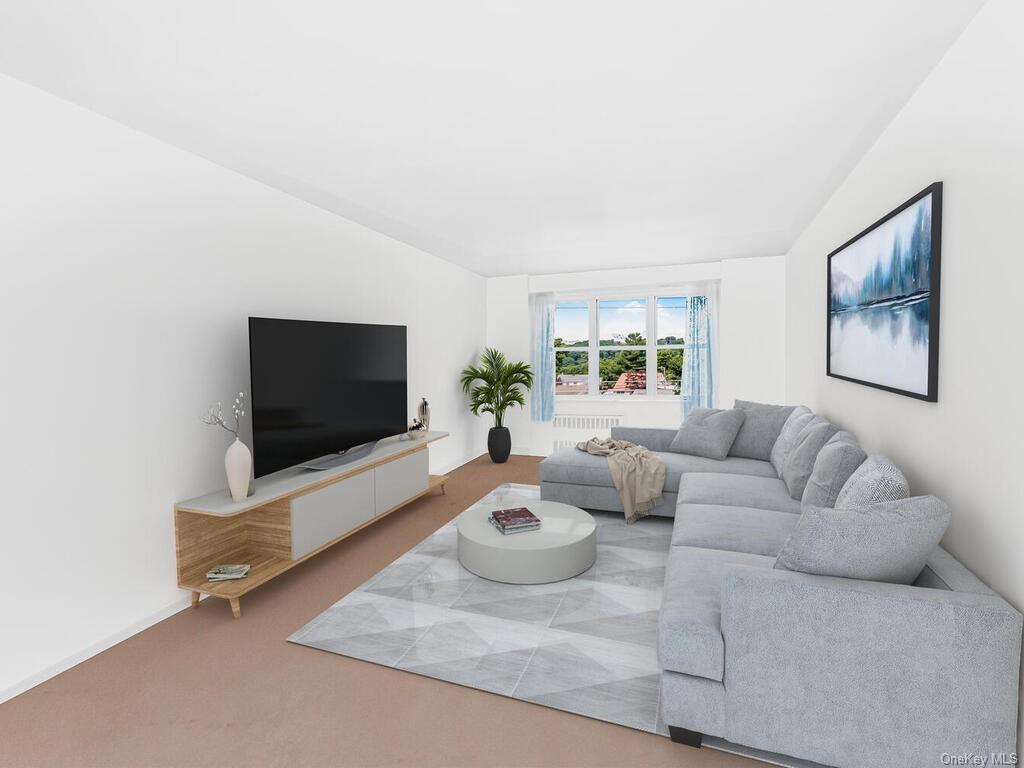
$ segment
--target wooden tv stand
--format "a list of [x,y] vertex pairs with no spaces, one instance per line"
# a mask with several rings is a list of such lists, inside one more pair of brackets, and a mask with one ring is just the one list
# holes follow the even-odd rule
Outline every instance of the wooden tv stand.
[[[448,432],[417,432],[411,439],[391,438],[380,441],[370,454],[332,469],[317,471],[289,468],[258,479],[254,494],[242,502],[233,502],[227,489],[178,503],[174,506],[178,586],[190,592],[194,608],[203,593],[228,600],[235,618],[241,615],[240,598],[253,589],[434,489],[445,491],[447,475],[428,475],[428,444],[447,436]],[[205,575],[214,565],[245,562],[252,565],[248,576],[238,581],[208,582]]]

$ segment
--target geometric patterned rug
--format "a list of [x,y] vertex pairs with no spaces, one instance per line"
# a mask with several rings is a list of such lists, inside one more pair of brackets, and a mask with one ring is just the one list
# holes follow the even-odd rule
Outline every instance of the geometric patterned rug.
[[[458,563],[455,520],[451,521],[288,638],[292,642],[650,732],[668,734],[659,716],[660,668],[656,656],[656,632],[666,562],[672,530],[672,519],[649,517],[626,527],[622,514],[596,512],[598,557],[593,567],[577,577],[552,584],[514,585],[489,581],[467,571]],[[539,486],[504,484],[472,506],[502,508],[539,498]]]
[[[597,525],[597,560],[587,572],[566,581],[537,585],[513,585],[485,580],[462,568],[457,559],[456,517],[289,637],[291,642],[661,735],[669,733],[659,714],[660,672],[656,654],[657,624],[673,519],[648,516],[626,527],[622,513],[591,512]],[[817,764],[734,744],[705,735],[704,746],[788,768],[825,768]],[[539,497],[539,486],[505,483],[470,507],[508,508]]]

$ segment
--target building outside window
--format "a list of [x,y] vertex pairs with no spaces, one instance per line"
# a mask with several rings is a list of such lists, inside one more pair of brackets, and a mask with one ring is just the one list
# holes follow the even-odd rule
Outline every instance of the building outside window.
[[686,325],[687,297],[680,295],[640,295],[633,298],[599,298],[559,302],[555,309],[555,391],[558,396],[589,395],[612,397],[628,397],[641,396],[679,398],[683,386],[684,334]]

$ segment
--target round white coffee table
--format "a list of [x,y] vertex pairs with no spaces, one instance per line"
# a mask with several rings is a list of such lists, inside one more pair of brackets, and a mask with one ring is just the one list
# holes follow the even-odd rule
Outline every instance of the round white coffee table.
[[458,520],[458,558],[463,567],[477,575],[493,581],[517,584],[540,584],[568,579],[589,569],[596,560],[596,526],[593,518],[584,510],[562,503],[532,500],[510,506],[525,506],[542,521],[541,527],[533,531],[504,535],[492,526],[487,519],[494,509],[489,507],[468,510]]

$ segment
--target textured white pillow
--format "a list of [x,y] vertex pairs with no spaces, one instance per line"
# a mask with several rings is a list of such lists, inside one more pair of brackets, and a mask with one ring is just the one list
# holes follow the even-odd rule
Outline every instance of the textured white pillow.
[[671,452],[687,454],[720,460],[725,459],[745,419],[745,412],[739,409],[724,409],[695,408],[686,418],[668,448]]
[[793,441],[785,461],[779,473],[792,497],[798,500],[802,498],[808,481],[811,475],[818,455],[827,442],[839,431],[837,427],[821,416],[814,416]]
[[835,503],[837,509],[861,508],[876,503],[893,501],[908,498],[910,494],[909,483],[900,469],[887,457],[879,455],[871,455],[853,473],[840,490]]
[[866,458],[866,454],[849,432],[841,431],[832,437],[821,450],[816,458],[812,472],[808,480],[801,500],[803,504],[825,507],[835,507],[838,495],[847,481]]
[[912,584],[923,569],[927,560],[941,539],[950,521],[950,511],[945,503],[933,496],[924,496],[871,505],[856,509],[832,509],[813,506],[804,506],[800,519],[778,555],[774,568],[818,575],[906,584]]
[[779,435],[770,451],[770,461],[780,478],[782,475],[782,468],[797,436],[806,425],[814,418],[814,414],[805,406],[800,405],[795,408],[784,423]]

